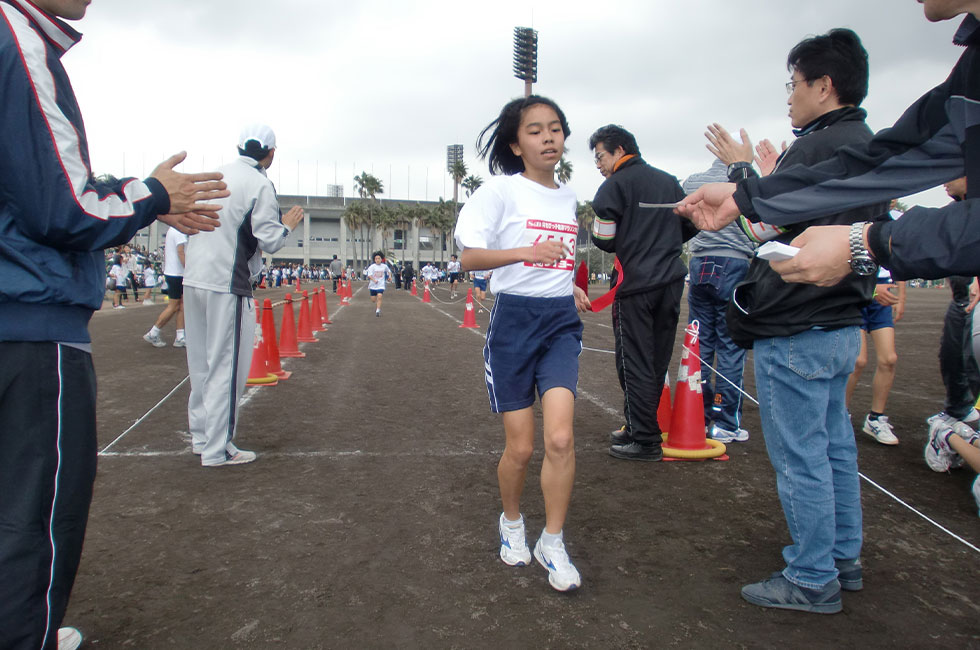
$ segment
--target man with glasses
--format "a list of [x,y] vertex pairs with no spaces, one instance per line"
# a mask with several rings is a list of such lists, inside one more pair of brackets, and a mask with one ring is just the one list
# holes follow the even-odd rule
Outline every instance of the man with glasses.
[[688,221],[672,213],[671,206],[685,196],[676,178],[649,165],[642,159],[634,136],[620,126],[606,125],[590,136],[589,146],[595,151],[596,166],[606,179],[597,191],[593,204],[596,215],[592,237],[598,248],[616,254],[622,267],[612,311],[617,372],[624,395],[625,427],[612,433],[609,455],[625,460],[658,461],[662,459],[661,432],[656,417],[665,376],[671,360],[686,269],[680,258],[682,243],[698,233]]
[[[862,308],[870,302],[875,284],[875,265],[867,264],[832,288],[785,283],[765,259],[754,258],[744,281],[736,288],[728,312],[729,333],[741,347],[752,348],[763,432],[777,479],[777,487],[793,543],[783,549],[785,568],[764,581],[742,587],[743,598],[760,606],[833,614],[842,610],[841,591],[862,588],[861,562],[862,524],[856,444],[845,404],[845,388],[859,351]],[[873,137],[860,107],[868,88],[868,56],[857,35],[849,29],[834,29],[826,34],[802,40],[791,51],[786,62],[792,75],[787,87],[789,115],[797,139],[780,156],[771,175],[774,180],[799,168],[830,158],[839,147],[865,143]],[[750,238],[788,243],[810,225],[847,224],[871,220],[887,213],[887,202],[822,217],[787,228],[741,222]],[[743,143],[736,143],[718,126],[707,134],[714,151],[742,150],[728,168],[729,181],[754,177],[751,145],[743,134]]]

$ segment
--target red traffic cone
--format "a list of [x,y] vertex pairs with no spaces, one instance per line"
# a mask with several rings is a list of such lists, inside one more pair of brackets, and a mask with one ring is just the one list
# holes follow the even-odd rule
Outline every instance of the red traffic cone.
[[468,292],[465,306],[464,319],[463,323],[458,327],[465,328],[478,328],[475,317],[473,293],[472,288],[468,288]]
[[696,320],[691,322],[685,330],[685,336],[674,400],[670,428],[663,446],[664,456],[676,459],[697,460],[722,457],[727,460],[725,444],[706,438],[705,431],[704,408],[701,384],[701,364],[699,358],[699,324]]
[[298,274],[296,279],[295,286],[295,290],[297,294],[302,290],[301,287],[300,277]]
[[256,320],[257,326],[255,332],[251,363],[248,377],[246,381],[247,385],[268,386],[275,386],[278,382],[278,377],[270,372],[268,368],[266,345],[263,334],[261,324],[261,308],[256,308]]
[[332,322],[329,318],[328,310],[327,306],[326,293],[325,287],[321,284],[320,289],[321,315],[323,324],[332,324]]
[[661,431],[669,431],[670,429],[672,416],[671,395],[669,381],[669,372],[665,376],[665,380],[657,412],[657,420]]
[[300,342],[317,342],[311,327],[311,321],[309,303],[307,292],[303,290],[303,298],[300,309],[300,313],[297,330],[297,340]]
[[350,305],[349,292],[350,284],[350,280],[342,281],[341,288],[341,305]]
[[280,358],[304,358],[306,355],[298,350],[297,335],[297,330],[295,321],[292,296],[291,293],[286,293],[282,325],[279,344],[279,354]]
[[580,264],[577,271],[575,281],[575,285],[582,289],[587,297],[588,295],[589,273],[587,263],[583,260]]
[[413,296],[417,296],[417,290],[416,281],[414,278],[412,279],[411,294]]
[[265,276],[263,274],[261,281],[258,286],[259,289],[265,289],[267,288]]
[[327,330],[323,326],[318,291],[314,290],[314,294],[310,300],[311,304],[311,317],[310,324],[312,332],[323,332]]
[[266,298],[263,303],[262,330],[262,334],[266,344],[266,348],[268,371],[283,380],[288,379],[292,373],[282,369],[280,361],[280,356],[276,338],[274,316],[270,299]]
[[429,282],[426,280],[422,302],[425,303],[431,303],[431,298],[429,286]]

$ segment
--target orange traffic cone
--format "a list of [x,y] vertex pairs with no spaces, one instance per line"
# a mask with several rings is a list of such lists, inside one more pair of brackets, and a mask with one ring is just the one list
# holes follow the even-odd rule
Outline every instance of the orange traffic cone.
[[300,277],[301,276],[297,275],[295,286],[295,290],[297,294],[302,290],[301,287]]
[[321,284],[320,291],[321,312],[322,320],[322,324],[333,324],[329,317],[326,297],[326,293],[325,287]]
[[465,306],[464,319],[463,323],[458,327],[465,328],[478,328],[475,317],[473,293],[473,289],[469,287]]
[[279,344],[279,354],[280,358],[304,358],[306,355],[298,350],[297,335],[297,330],[295,321],[292,296],[291,293],[286,293],[282,325]]
[[262,331],[261,320],[261,315],[262,309],[256,308],[256,320],[257,326],[255,331],[252,358],[249,373],[247,380],[247,385],[268,386],[275,386],[278,382],[278,377],[269,371],[267,358],[266,345]]
[[701,364],[698,358],[700,353],[698,340],[699,324],[695,319],[685,330],[685,338],[672,410],[671,425],[664,441],[663,448],[665,458],[692,460],[701,460],[710,458],[729,459],[725,456],[726,448],[723,443],[705,437],[704,407],[701,386]]
[[311,321],[309,303],[307,292],[303,290],[303,300],[301,304],[297,332],[297,340],[300,342],[317,342],[311,327]]
[[310,324],[312,332],[323,332],[327,330],[323,326],[318,291],[314,290],[314,294],[310,300],[311,304],[311,317]]
[[350,287],[350,280],[345,280],[347,281],[342,281],[341,288],[341,305],[350,305],[349,291]]
[[426,280],[422,302],[425,303],[431,303],[431,298],[429,286],[429,282]]
[[412,279],[411,294],[413,296],[417,296],[417,290],[416,281],[414,278]]
[[657,411],[657,420],[661,431],[669,431],[670,429],[672,416],[671,395],[669,381],[669,372],[665,376],[665,381]]
[[280,361],[280,356],[276,338],[274,316],[270,299],[266,298],[263,303],[262,334],[266,344],[266,348],[268,371],[283,380],[288,379],[292,373],[282,369]]

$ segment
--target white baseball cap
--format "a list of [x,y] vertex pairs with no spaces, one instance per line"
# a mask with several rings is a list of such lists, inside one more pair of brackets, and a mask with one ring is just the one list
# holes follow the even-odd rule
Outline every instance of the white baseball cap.
[[257,141],[262,148],[272,149],[276,147],[276,138],[274,132],[269,126],[259,123],[254,123],[244,126],[240,133],[238,146],[242,149],[246,149],[246,143],[251,140]]

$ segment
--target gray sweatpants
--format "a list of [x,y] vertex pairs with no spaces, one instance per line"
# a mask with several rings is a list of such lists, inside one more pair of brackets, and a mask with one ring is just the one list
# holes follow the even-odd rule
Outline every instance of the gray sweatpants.
[[236,432],[240,400],[245,387],[251,362],[256,329],[254,300],[250,297],[212,291],[184,285],[184,300],[186,348],[191,387],[188,409],[188,421],[194,449],[202,452],[202,465],[213,465],[235,455],[238,450],[232,442]]

